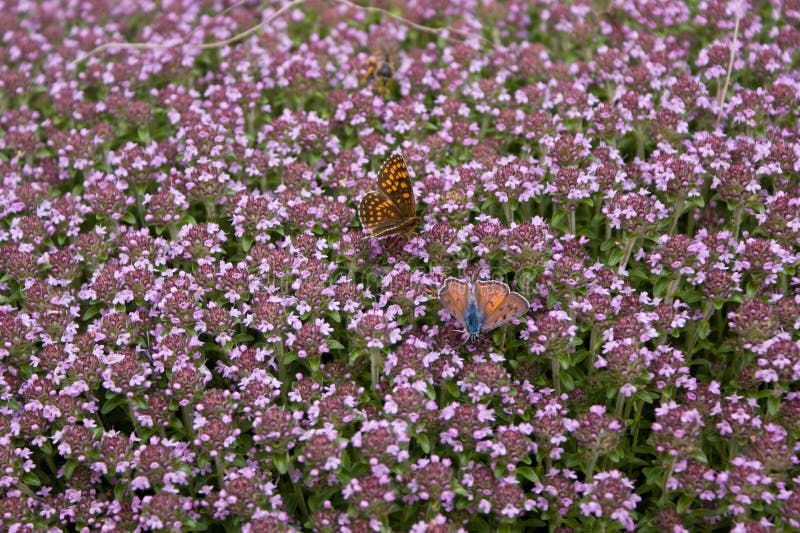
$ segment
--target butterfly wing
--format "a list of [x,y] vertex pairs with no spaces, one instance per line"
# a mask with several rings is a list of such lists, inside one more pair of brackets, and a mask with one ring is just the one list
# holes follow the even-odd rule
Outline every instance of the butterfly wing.
[[378,185],[381,191],[396,204],[397,210],[402,218],[409,219],[415,217],[416,213],[414,193],[406,163],[402,154],[394,154],[383,163],[378,173]]
[[381,191],[371,191],[366,194],[361,201],[359,207],[359,217],[364,228],[371,236],[375,237],[388,234],[396,231],[403,226],[406,220],[400,213],[396,204],[385,194]]
[[448,277],[444,282],[439,290],[438,296],[443,305],[450,313],[454,317],[466,328],[466,323],[465,318],[469,301],[469,286],[467,282],[456,278]]
[[485,315],[483,324],[482,331],[488,331],[505,324],[517,318],[528,311],[529,307],[529,301],[517,292],[509,292],[500,302],[495,309]]
[[509,287],[505,283],[497,281],[480,281],[476,283],[475,292],[476,303],[484,318],[481,330],[485,332],[500,326],[516,318],[528,310],[529,304],[527,300],[518,293],[510,291]]

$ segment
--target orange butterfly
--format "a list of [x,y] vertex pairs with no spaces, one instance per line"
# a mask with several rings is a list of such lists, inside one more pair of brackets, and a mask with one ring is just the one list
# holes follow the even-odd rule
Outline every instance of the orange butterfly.
[[529,310],[529,301],[517,292],[512,292],[507,284],[499,281],[478,281],[474,283],[464,280],[448,277],[442,285],[438,293],[439,299],[452,316],[458,320],[470,337],[476,337],[481,333],[494,329],[515,319]]
[[394,154],[384,162],[378,173],[378,191],[371,191],[366,194],[359,205],[359,218],[367,233],[372,237],[380,237],[395,234],[412,232],[421,219],[416,214],[414,194],[406,163],[401,154]]

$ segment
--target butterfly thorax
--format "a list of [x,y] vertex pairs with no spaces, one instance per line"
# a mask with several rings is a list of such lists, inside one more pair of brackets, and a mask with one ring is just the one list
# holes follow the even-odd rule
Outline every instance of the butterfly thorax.
[[480,334],[484,321],[484,317],[481,311],[480,311],[474,298],[470,298],[464,317],[464,322],[466,326],[466,331],[470,336],[474,336]]

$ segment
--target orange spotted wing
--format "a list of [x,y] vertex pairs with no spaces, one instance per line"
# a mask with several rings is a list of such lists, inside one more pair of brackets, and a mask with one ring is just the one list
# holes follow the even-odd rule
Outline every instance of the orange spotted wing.
[[475,285],[474,289],[477,306],[483,317],[481,331],[488,331],[511,321],[528,311],[530,303],[519,293],[510,291],[507,284],[497,281],[478,281]]
[[407,233],[413,231],[420,219],[416,214],[414,194],[407,166],[402,155],[394,154],[384,162],[378,173],[378,191],[371,191],[366,194],[359,205],[359,218],[367,233],[373,237],[380,237],[400,233]]

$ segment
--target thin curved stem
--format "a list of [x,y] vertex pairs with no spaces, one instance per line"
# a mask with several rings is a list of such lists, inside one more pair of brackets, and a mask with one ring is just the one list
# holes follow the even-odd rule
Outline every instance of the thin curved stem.
[[[104,51],[112,49],[137,49],[141,50],[154,49],[168,49],[183,45],[201,50],[219,48],[246,38],[255,33],[267,24],[288,10],[303,3],[307,0],[295,0],[285,5],[264,20],[252,27],[227,39],[208,43],[194,44],[186,42],[190,36],[194,34],[196,28],[183,37],[168,43],[122,42],[105,43],[93,49],[69,63],[69,67],[73,68],[84,61]],[[334,0],[337,2],[367,12],[377,12],[395,19],[412,28],[448,39],[448,33],[453,33],[466,38],[471,37],[477,38],[492,48],[498,47],[492,41],[480,35],[449,27],[438,28],[421,25],[380,7],[359,5],[348,0]],[[218,14],[222,15],[246,1],[243,0]]]

